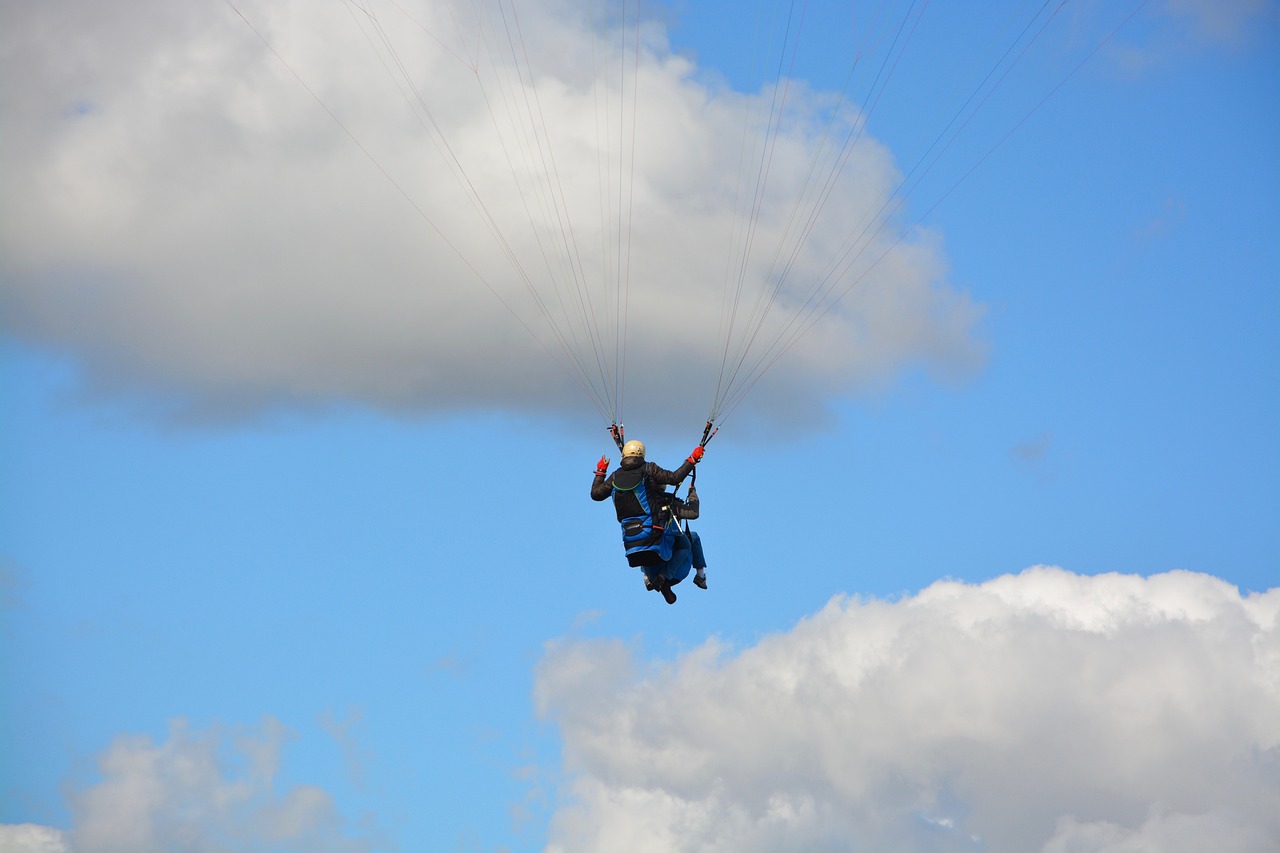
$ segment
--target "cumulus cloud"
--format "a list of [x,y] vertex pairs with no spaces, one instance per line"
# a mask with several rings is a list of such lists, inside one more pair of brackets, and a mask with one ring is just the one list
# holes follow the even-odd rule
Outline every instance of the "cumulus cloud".
[[943,581],[898,602],[839,597],[793,628],[735,653],[711,641],[665,665],[644,665],[619,641],[560,642],[549,649],[536,679],[539,708],[562,732],[567,785],[547,850],[678,851],[870,850],[1089,853],[1132,851],[1255,853],[1280,848],[1280,589],[1246,596],[1220,579],[1182,571],[1154,576],[1084,575],[1042,567],[978,584]]
[[27,824],[0,826],[0,849],[10,853],[173,853],[180,850],[208,853],[242,850],[304,851],[308,853],[358,853],[384,847],[373,838],[350,835],[332,797],[320,787],[302,784],[278,792],[276,781],[282,747],[290,733],[278,722],[268,718],[259,727],[237,731],[193,730],[180,720],[171,725],[167,741],[157,744],[147,736],[121,736],[97,760],[100,780],[75,790],[69,797],[73,829],[64,830]]
[[[744,122],[767,122],[773,92],[742,94],[718,86],[667,47],[661,27],[645,22],[626,49],[614,22],[592,21],[584,4],[551,0],[519,4],[519,29],[511,43],[497,6],[427,0],[406,4],[236,3],[271,48],[224,3],[49,1],[0,9],[0,73],[5,123],[0,156],[0,332],[77,357],[93,393],[143,392],[184,414],[238,415],[274,406],[353,400],[396,412],[469,407],[580,408],[586,403],[571,353],[584,353],[584,374],[608,386],[614,358],[625,343],[627,404],[705,413],[723,354],[719,337],[727,266],[737,265],[754,184],[739,179]],[[742,409],[779,417],[811,415],[830,397],[882,381],[910,363],[964,373],[981,364],[980,306],[949,284],[938,239],[889,225],[839,283],[860,283],[769,371]],[[804,317],[804,290],[822,279],[900,179],[891,153],[868,135],[855,146],[764,324],[764,340]],[[820,148],[826,116],[839,111],[836,134],[858,123],[858,115],[798,83],[788,89],[787,114],[768,153],[769,172],[746,266],[744,317],[770,279],[774,250],[796,229],[791,204]],[[601,341],[586,340],[573,298],[582,289]],[[622,311],[627,317],[625,342],[610,336]],[[569,342],[562,349],[548,316]],[[570,222],[575,244],[562,244]]]

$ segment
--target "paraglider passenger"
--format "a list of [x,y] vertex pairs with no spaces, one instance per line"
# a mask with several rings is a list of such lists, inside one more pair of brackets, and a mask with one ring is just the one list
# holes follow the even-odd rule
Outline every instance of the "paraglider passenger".
[[[675,519],[690,520],[699,518],[700,503],[695,487],[691,484],[688,490],[687,497],[683,500],[673,494],[669,495],[671,517]],[[699,533],[687,528],[684,533],[689,542],[691,567],[696,570],[693,583],[703,589],[707,589],[707,581],[705,573],[706,564]],[[670,563],[675,563],[677,559],[674,555]]]
[[[594,473],[591,494],[592,500],[601,501],[612,496],[618,520],[622,528],[623,542],[629,565],[642,568],[645,574],[647,588],[659,590],[670,604],[677,599],[670,588],[686,576],[693,561],[693,545],[697,544],[698,575],[694,583],[705,589],[700,541],[682,532],[671,522],[673,518],[695,518],[698,511],[696,492],[691,492],[691,501],[682,501],[664,490],[664,486],[679,486],[703,456],[704,448],[699,445],[678,469],[671,472],[645,460],[645,448],[643,442],[632,440],[623,444],[620,468],[608,473],[609,459],[602,456]],[[677,564],[671,565],[674,552]]]

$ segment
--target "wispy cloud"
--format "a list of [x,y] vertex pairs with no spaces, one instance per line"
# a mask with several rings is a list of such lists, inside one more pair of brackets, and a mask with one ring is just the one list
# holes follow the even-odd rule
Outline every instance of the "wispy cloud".
[[1116,69],[1130,75],[1144,75],[1155,69],[1207,50],[1239,50],[1263,44],[1280,22],[1280,7],[1272,0],[1164,0],[1143,6],[1144,16],[1135,16],[1136,27],[1126,28],[1110,41],[1107,51]]
[[120,736],[97,758],[99,781],[73,788],[69,799],[73,828],[66,830],[30,825],[0,826],[0,849],[22,853],[170,853],[177,850],[208,851],[265,849],[311,853],[360,853],[387,848],[382,839],[351,834],[332,797],[322,788],[302,784],[279,791],[276,781],[283,746],[292,734],[270,717],[254,728],[194,730],[180,720],[171,724],[168,739],[160,744],[145,736]]
[[1249,37],[1255,27],[1275,24],[1279,19],[1276,4],[1267,0],[1165,0],[1164,4],[1170,14],[1185,21],[1198,36],[1206,40],[1223,43],[1237,43]]
[[320,725],[335,741],[341,749],[349,777],[356,788],[363,789],[365,784],[367,764],[371,753],[362,741],[361,732],[364,726],[364,714],[360,708],[350,709],[343,718],[339,719],[330,711],[326,711],[319,719]]
[[0,555],[0,610],[4,610],[16,608],[21,604],[22,594],[27,585],[27,579],[26,574],[20,565],[10,557]]
[[1159,212],[1151,215],[1149,219],[1136,228],[1134,233],[1140,242],[1147,243],[1156,241],[1167,237],[1174,232],[1187,216],[1188,208],[1186,201],[1180,198],[1170,196],[1164,200]]
[[618,642],[566,642],[552,648],[541,666],[537,687],[541,711],[560,726],[571,785],[553,822],[551,851],[766,851],[782,849],[1017,852],[1146,850],[1244,852],[1275,848],[1280,841],[1280,691],[1280,589],[1245,597],[1226,582],[1201,574],[1176,572],[1145,578],[1119,575],[1081,576],[1059,569],[1039,568],[977,584],[941,582],[899,602],[840,598],[791,629],[735,653],[711,642],[665,665],[645,666]]
[[1017,444],[1011,448],[1010,452],[1015,463],[1033,474],[1037,479],[1046,480],[1050,478],[1050,470],[1048,466],[1048,461],[1053,445],[1053,437],[1051,432],[1045,431],[1031,439]]
[[1033,463],[1044,459],[1051,449],[1052,443],[1052,434],[1048,432],[1043,432],[1032,439],[1015,445],[1011,450],[1012,455],[1018,460],[1027,463]]

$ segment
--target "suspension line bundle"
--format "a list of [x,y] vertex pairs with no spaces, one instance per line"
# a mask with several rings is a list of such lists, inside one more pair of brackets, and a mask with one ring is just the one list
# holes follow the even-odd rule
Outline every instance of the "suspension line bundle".
[[[519,284],[538,318],[532,324],[473,257],[438,224],[236,5],[248,0],[224,0],[459,258],[578,385],[604,420],[615,443],[622,448],[636,159],[644,49],[641,0],[587,0],[580,27],[590,34],[589,83],[594,115],[595,163],[565,156],[565,130],[550,119],[544,92],[573,88],[565,80],[536,65],[521,9],[531,5],[513,0],[435,0],[424,9],[436,17],[423,22],[399,0],[342,0],[353,21]],[[867,190],[851,183],[850,160],[869,140],[867,129],[888,103],[930,10],[929,0],[880,1],[870,13],[857,4],[838,19],[816,21],[807,0],[757,0],[752,69],[759,94],[745,97],[733,211],[725,258],[715,364],[706,365],[711,399],[700,446],[705,445],[767,372],[893,252],[932,211],[1147,3],[1141,0],[1100,42],[1000,134],[987,138],[942,182],[914,220],[901,218],[906,205],[998,91],[1060,17],[1069,0],[1011,0],[1004,20],[992,19],[992,38],[969,67],[946,77],[955,84],[927,131],[919,153],[857,221],[839,222],[840,242],[829,246],[833,228],[824,231],[820,258],[815,242],[831,200]],[[808,137],[810,156],[804,168],[784,180],[775,168],[797,106],[796,70],[815,57],[812,41],[835,33],[844,83]],[[439,102],[457,94],[454,86],[423,74],[408,49],[408,36],[425,34],[434,61],[451,70],[474,98],[469,105],[491,132],[506,180],[495,188],[492,168],[449,130]],[[597,205],[594,215],[575,208],[565,184],[576,185],[593,170]],[[782,224],[775,234],[762,227],[765,217]]]

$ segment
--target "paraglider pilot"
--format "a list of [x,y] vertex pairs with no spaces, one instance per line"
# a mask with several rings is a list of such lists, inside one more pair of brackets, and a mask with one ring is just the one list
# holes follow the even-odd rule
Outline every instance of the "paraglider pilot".
[[646,589],[660,591],[669,605],[677,600],[672,588],[686,577],[692,568],[697,568],[694,584],[706,590],[705,564],[700,539],[696,532],[679,529],[678,520],[698,518],[700,501],[691,485],[686,501],[664,490],[665,485],[679,486],[703,456],[704,448],[699,445],[678,469],[669,471],[645,459],[645,445],[640,441],[630,440],[623,445],[620,467],[608,475],[609,460],[602,455],[594,474],[590,497],[597,502],[612,497],[622,533],[628,564],[644,571]]

